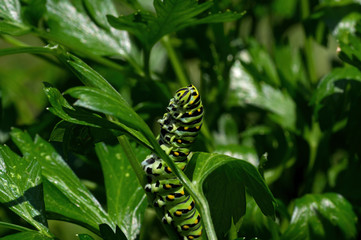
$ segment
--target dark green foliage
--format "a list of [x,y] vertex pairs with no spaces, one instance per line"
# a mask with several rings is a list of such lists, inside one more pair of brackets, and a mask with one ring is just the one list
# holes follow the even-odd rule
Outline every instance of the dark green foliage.
[[[175,229],[161,224],[162,211],[147,206],[153,197],[142,191],[147,179],[139,163],[152,151],[166,162],[196,202],[203,219],[204,239],[359,239],[361,211],[360,171],[361,141],[361,25],[360,2],[355,0],[273,0],[269,1],[237,0],[136,0],[0,0],[0,237],[5,240],[28,239],[69,239],[60,232],[73,233],[73,239],[85,240],[146,239],[177,238]],[[162,117],[169,100],[175,90],[193,83],[201,93],[205,113],[201,133],[192,145],[194,154],[184,175],[160,147],[155,137],[160,132],[156,120]],[[75,224],[66,227],[52,219]]]

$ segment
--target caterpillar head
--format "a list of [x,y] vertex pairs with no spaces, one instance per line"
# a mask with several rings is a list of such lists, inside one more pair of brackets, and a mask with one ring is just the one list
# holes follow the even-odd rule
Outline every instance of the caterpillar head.
[[191,105],[196,101],[199,96],[199,92],[198,91],[194,85],[189,85],[189,86],[179,89],[175,94],[174,99],[177,104],[182,105]]

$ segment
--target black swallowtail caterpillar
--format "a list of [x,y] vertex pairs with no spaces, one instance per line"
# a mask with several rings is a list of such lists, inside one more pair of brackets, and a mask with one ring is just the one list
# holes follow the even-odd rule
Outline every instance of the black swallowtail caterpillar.
[[[173,224],[184,240],[196,239],[200,237],[202,233],[202,227],[200,214],[195,207],[195,203],[192,197],[184,192],[184,188],[178,179],[172,172],[170,167],[160,158],[154,154],[150,154],[142,163],[143,168],[148,177],[148,183],[145,187],[146,191],[154,193],[155,195],[154,206],[164,208],[165,214],[162,220],[164,223]],[[178,90],[170,101],[167,110],[162,119],[158,120],[161,126],[160,134],[158,137],[158,142],[163,150],[164,150],[179,169],[184,170],[191,157],[189,147],[197,136],[202,124],[203,116],[203,108],[200,96],[197,89],[191,85]]]

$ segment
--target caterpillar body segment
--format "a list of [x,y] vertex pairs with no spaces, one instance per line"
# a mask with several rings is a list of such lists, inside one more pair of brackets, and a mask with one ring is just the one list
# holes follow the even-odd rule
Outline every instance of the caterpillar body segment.
[[[154,206],[164,208],[164,213],[163,222],[174,226],[184,240],[188,240],[200,238],[202,231],[201,217],[195,206],[193,198],[185,192],[184,188],[178,179],[172,172],[171,168],[161,159],[155,154],[149,154],[142,163],[143,168],[148,177],[148,183],[145,187],[145,190],[155,195]],[[186,167],[192,155],[189,149],[190,145],[193,143],[201,128],[203,119],[203,105],[198,90],[192,85],[191,85],[178,90],[170,101],[163,118],[158,121],[161,127],[160,134],[157,139],[161,147],[179,169],[184,170]]]

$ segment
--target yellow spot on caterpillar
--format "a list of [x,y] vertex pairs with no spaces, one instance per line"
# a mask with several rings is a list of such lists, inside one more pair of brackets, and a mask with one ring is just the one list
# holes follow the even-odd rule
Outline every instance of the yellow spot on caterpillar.
[[193,113],[194,112],[189,112],[188,115],[192,115]]
[[198,224],[198,219],[196,219],[194,223],[194,224]]
[[194,239],[194,237],[193,236],[189,236],[188,239]]
[[178,139],[180,140],[177,140],[178,143],[182,143],[182,140]]
[[185,165],[180,169],[183,170],[184,170],[186,166]]
[[171,168],[169,167],[167,167],[168,172],[172,172]]
[[199,109],[197,109],[198,112],[202,112],[201,111],[200,107]]
[[193,100],[188,103],[192,105],[194,102]]
[[169,197],[167,198],[173,200],[175,198],[174,195],[170,195],[166,196]]
[[192,208],[191,204],[190,207],[189,205],[187,209],[189,210],[193,209]]
[[176,156],[179,156],[179,153],[178,152],[174,152],[175,157]]
[[184,130],[188,130],[190,128],[188,127],[184,127]]
[[183,213],[181,211],[177,211],[174,213],[178,216],[179,216]]
[[182,195],[184,195],[185,194],[183,190],[179,193]]
[[196,126],[196,129],[199,129],[200,127],[201,126]]
[[165,187],[168,189],[172,188],[170,184],[166,184]]
[[187,225],[185,225],[181,227],[185,230],[189,229],[189,226]]

